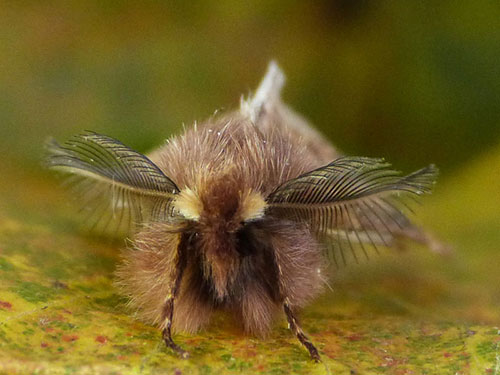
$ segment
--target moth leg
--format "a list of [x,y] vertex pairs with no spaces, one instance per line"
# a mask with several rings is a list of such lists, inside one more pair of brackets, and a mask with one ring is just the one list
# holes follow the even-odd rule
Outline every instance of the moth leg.
[[174,283],[164,302],[162,313],[162,320],[165,328],[162,331],[162,337],[167,347],[173,350],[181,356],[181,358],[189,358],[189,353],[176,344],[173,340],[171,332],[172,324],[172,320],[174,309],[174,303],[175,299],[178,295],[182,278],[187,261],[185,248],[186,248],[188,239],[183,235],[181,238],[178,249],[178,257],[174,273]]
[[288,298],[286,297],[283,305],[284,309],[290,329],[296,336],[303,346],[304,345],[307,349],[312,359],[317,362],[321,362],[320,356],[317,349],[304,333],[299,324],[297,319],[294,314],[290,306]]
[[292,304],[287,294],[284,280],[283,267],[286,262],[286,258],[282,257],[279,253],[275,252],[274,255],[274,260],[276,268],[279,286],[279,291],[280,297],[283,302],[283,307],[288,323],[290,329],[295,335],[304,347],[308,350],[311,357],[315,362],[320,362],[321,360],[319,353],[317,349],[305,334],[300,326],[298,321],[292,309]]

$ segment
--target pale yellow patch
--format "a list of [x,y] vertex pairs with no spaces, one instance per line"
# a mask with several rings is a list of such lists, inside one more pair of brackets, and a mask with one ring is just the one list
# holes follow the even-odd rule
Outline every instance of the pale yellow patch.
[[196,192],[188,188],[181,191],[173,203],[175,207],[180,213],[183,216],[187,219],[196,221],[199,220],[203,207],[201,200]]
[[243,221],[250,221],[258,219],[264,216],[264,213],[267,205],[261,194],[254,191],[248,191],[242,195],[241,202],[241,207],[240,211],[241,213],[241,217]]

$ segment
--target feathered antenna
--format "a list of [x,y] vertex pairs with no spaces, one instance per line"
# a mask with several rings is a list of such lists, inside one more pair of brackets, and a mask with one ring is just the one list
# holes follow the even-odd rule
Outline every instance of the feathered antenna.
[[[342,157],[325,166],[304,174],[283,184],[267,197],[269,215],[282,216],[296,221],[305,222],[318,237],[330,241],[335,241],[339,248],[344,264],[345,259],[342,243],[347,242],[354,258],[358,260],[353,244],[360,244],[366,256],[366,251],[363,245],[367,243],[376,248],[380,244],[388,246],[399,233],[412,225],[401,209],[406,206],[403,200],[407,197],[416,197],[430,192],[439,170],[432,165],[402,177],[399,172],[389,169],[390,165],[381,159],[358,157]],[[337,259],[334,253],[332,258]]]
[[77,187],[82,199],[82,209],[89,213],[89,218],[95,218],[94,227],[103,222],[105,227],[112,221],[116,221],[116,229],[121,228],[125,220],[128,228],[132,222],[137,224],[166,218],[172,214],[171,203],[174,197],[179,191],[178,187],[148,158],[126,146],[117,140],[110,137],[92,132],[87,132],[73,137],[62,145],[58,144],[54,139],[50,139],[47,143],[48,156],[46,160],[48,167],[75,175],[78,179]]

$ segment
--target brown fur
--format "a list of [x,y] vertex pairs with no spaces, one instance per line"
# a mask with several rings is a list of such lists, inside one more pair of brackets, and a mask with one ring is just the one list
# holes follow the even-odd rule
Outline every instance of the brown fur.
[[151,160],[182,189],[186,187],[199,191],[209,186],[207,182],[230,174],[233,181],[240,181],[241,187],[261,192],[265,197],[281,183],[323,164],[323,160],[314,156],[301,137],[291,133],[285,126],[267,127],[262,130],[236,111],[224,116],[212,119],[203,124],[189,128],[181,135],[170,139],[167,144],[150,155]]
[[172,329],[193,332],[208,322],[212,310],[218,308],[228,309],[241,318],[244,330],[259,335],[266,335],[286,296],[293,307],[302,307],[320,292],[322,285],[322,261],[318,243],[307,230],[298,224],[270,217],[255,215],[254,220],[246,221],[249,211],[266,208],[258,207],[266,196],[282,183],[318,166],[322,161],[310,154],[301,138],[287,131],[285,127],[259,129],[238,112],[224,117],[212,119],[201,126],[190,128],[154,153],[151,158],[183,191],[190,188],[186,203],[193,220],[187,224],[155,223],[146,227],[136,236],[132,248],[125,251],[123,263],[118,271],[119,284],[140,318],[163,328],[161,317],[162,307],[173,283],[177,247],[181,236],[189,236],[188,259],[179,294],[175,301]]

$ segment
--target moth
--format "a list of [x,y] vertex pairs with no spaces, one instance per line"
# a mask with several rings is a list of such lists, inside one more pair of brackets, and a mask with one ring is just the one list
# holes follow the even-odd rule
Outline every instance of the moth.
[[368,257],[368,248],[396,246],[398,238],[409,238],[428,245],[438,252],[440,246],[429,234],[410,222],[405,213],[411,201],[431,191],[438,172],[433,164],[404,177],[381,159],[343,156],[314,128],[281,101],[280,94],[285,77],[275,63],[271,63],[263,80],[253,96],[242,100],[238,110],[213,116],[202,124],[194,124],[147,156],[135,151],[113,138],[92,132],[76,135],[62,145],[53,140],[49,142],[47,164],[78,179],[82,206],[100,222],[131,225],[131,241],[117,270],[117,284],[140,319],[159,327],[166,346],[185,358],[190,354],[173,341],[172,333],[178,331],[196,332],[208,323],[212,312],[222,309],[234,315],[247,333],[264,336],[269,332],[274,318],[284,312],[290,329],[314,360],[320,361],[320,353],[301,328],[296,313],[320,294],[328,279],[329,263],[344,263],[350,258]]

